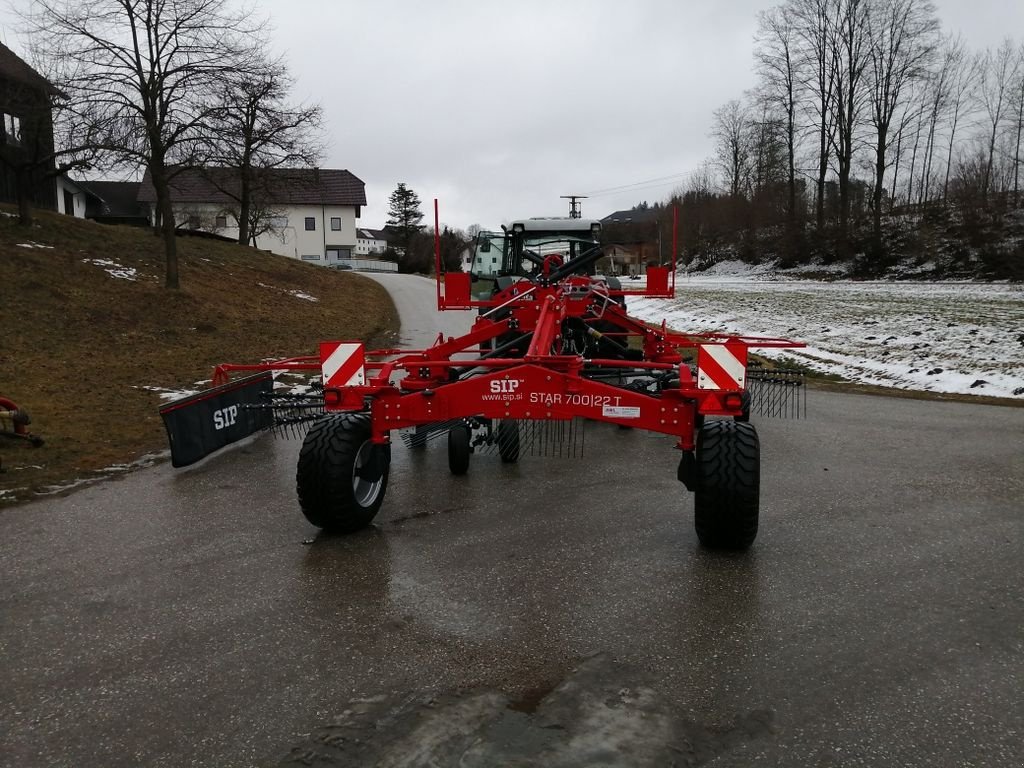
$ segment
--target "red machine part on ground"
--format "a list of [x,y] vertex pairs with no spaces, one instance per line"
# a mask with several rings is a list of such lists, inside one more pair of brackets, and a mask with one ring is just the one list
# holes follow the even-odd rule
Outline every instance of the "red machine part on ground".
[[13,401],[4,397],[0,396],[0,436],[26,441],[35,448],[44,445],[44,440],[31,432],[27,426],[32,422],[26,409],[20,407]]

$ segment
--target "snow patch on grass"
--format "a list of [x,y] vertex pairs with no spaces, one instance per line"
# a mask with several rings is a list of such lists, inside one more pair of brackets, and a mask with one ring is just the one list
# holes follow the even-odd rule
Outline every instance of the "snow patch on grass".
[[260,287],[280,292],[294,297],[300,299],[312,302],[319,302],[318,298],[299,290],[289,290],[279,288],[259,282],[256,284]]
[[37,243],[33,241],[30,241],[26,243],[19,243],[15,244],[19,247],[28,248],[54,249],[54,246]]
[[126,267],[113,260],[107,259],[83,259],[83,263],[90,263],[100,267],[114,278],[127,280],[133,282],[137,280],[138,273],[134,267]]
[[188,397],[198,394],[201,390],[181,389],[180,390],[163,388],[158,386],[142,385],[134,388],[158,393],[161,400],[171,401]]

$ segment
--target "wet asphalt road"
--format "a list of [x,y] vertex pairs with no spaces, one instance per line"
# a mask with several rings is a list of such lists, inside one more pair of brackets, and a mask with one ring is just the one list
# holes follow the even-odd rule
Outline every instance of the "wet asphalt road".
[[[442,443],[416,453],[395,446],[388,497],[373,529],[349,538],[319,537],[297,510],[293,482],[298,442],[263,438],[182,472],[164,465],[54,499],[0,513],[0,764],[7,766],[259,765],[313,760],[316,730],[366,710],[480,689],[508,696],[516,711],[529,711],[583,662],[578,689],[627,691],[631,680],[643,682],[645,723],[671,716],[684,724],[669,752],[683,765],[1020,766],[1024,758],[1024,409],[812,393],[809,420],[758,422],[763,451],[761,534],[749,553],[725,556],[700,550],[692,526],[692,501],[675,478],[676,455],[668,438],[596,425],[588,427],[584,459],[548,462],[528,456],[515,466],[477,456],[467,477],[450,477]],[[601,699],[610,713],[630,697]],[[626,765],[642,762],[636,753],[607,762]]]

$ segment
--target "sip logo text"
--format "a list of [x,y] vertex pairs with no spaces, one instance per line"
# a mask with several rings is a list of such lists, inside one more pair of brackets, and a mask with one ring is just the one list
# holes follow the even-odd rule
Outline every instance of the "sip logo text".
[[213,416],[214,426],[216,430],[221,430],[236,423],[239,409],[239,405],[232,405],[225,408],[214,411]]
[[491,380],[489,383],[491,394],[514,394],[522,382],[519,380]]

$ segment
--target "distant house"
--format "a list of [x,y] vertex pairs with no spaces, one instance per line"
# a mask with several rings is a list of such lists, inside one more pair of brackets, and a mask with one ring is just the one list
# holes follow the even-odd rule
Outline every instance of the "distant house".
[[[358,240],[356,222],[366,201],[364,183],[347,170],[329,169],[272,169],[262,171],[257,204],[263,215],[256,235],[256,247],[282,255],[324,265],[334,264],[354,256]],[[232,237],[238,236],[238,171],[231,168],[182,169],[171,180],[171,201],[177,226]],[[142,181],[137,199],[155,209],[156,191],[147,172]]]
[[667,233],[669,241],[662,244],[663,236],[659,222],[665,211],[661,206],[617,211],[601,219],[603,232],[609,242],[616,243],[605,247],[604,256],[596,265],[598,269],[609,275],[640,274],[645,273],[646,265],[661,263],[662,254],[671,251],[671,232]]
[[81,181],[76,183],[85,190],[86,205],[84,217],[102,223],[150,226],[150,204],[138,200],[141,182],[105,181]]
[[31,206],[57,211],[57,185],[54,178],[54,142],[51,100],[60,93],[53,85],[8,48],[0,43],[0,165],[0,202],[19,203],[19,186]]
[[656,223],[663,210],[657,207],[642,208],[616,211],[601,219],[602,225],[605,226],[609,224],[647,224]]
[[56,177],[56,200],[58,212],[81,218],[85,218],[88,202],[89,192],[80,182],[74,181],[64,175]]
[[634,275],[645,274],[646,264],[658,264],[658,254],[656,244],[646,243],[628,245],[614,244],[605,247],[603,251],[604,255],[597,263],[597,269],[604,274],[613,275]]
[[366,228],[357,228],[357,240],[355,252],[356,256],[365,256],[371,254],[381,254],[388,248],[388,240],[386,234],[383,230],[370,229]]

